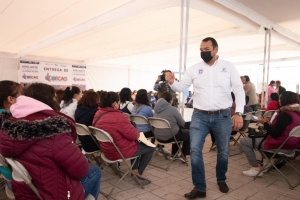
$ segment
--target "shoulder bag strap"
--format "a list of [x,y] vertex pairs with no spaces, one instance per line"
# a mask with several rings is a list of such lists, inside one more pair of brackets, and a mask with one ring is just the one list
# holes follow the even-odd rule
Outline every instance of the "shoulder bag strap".
[[107,111],[103,113],[102,113],[93,124],[94,127],[95,125],[99,120],[100,118],[104,116],[104,115],[108,113],[108,111]]

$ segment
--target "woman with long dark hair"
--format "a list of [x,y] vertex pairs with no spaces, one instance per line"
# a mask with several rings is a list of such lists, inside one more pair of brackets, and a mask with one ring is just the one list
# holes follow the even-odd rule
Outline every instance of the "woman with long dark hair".
[[122,88],[122,90],[121,90],[119,95],[120,97],[120,110],[125,113],[131,114],[134,106],[132,102],[132,98],[131,97],[132,93],[130,89],[128,88]]
[[[136,115],[140,115],[146,117],[146,118],[153,117],[152,107],[150,105],[148,97],[147,92],[145,89],[141,89],[137,91],[137,93],[135,103],[132,113],[132,114]],[[144,133],[147,138],[149,137],[153,137],[153,134],[149,126],[147,125],[137,125],[137,129],[141,132],[145,132]]]
[[75,116],[75,111],[77,108],[78,101],[79,101],[82,96],[82,92],[81,89],[75,86],[70,86],[72,87],[67,87],[64,92],[62,100],[60,106],[61,110],[59,111],[67,115],[73,119],[75,119],[74,114]]
[[[133,126],[125,115],[119,109],[119,97],[117,93],[113,92],[102,92],[100,98],[100,108],[96,113],[94,117],[93,124],[94,127],[101,129],[109,133],[113,139],[115,144],[120,150],[124,157],[127,158],[135,156],[140,156],[139,160],[136,161],[133,167],[133,171],[136,175],[139,180],[145,185],[151,183],[150,179],[145,178],[143,174],[144,171],[151,159],[154,151],[154,148],[145,145],[145,144],[136,142],[140,135],[139,131]],[[121,158],[119,154],[111,143],[105,142],[101,142],[100,146],[103,152],[107,158],[112,160],[116,160]]]

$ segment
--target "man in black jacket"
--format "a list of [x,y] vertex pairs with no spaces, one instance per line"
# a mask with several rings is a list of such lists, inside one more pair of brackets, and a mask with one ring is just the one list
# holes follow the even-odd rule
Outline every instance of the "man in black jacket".
[[278,89],[278,93],[280,97],[280,93],[281,94],[287,90],[285,88],[281,86],[281,83],[278,79],[276,82],[276,86]]

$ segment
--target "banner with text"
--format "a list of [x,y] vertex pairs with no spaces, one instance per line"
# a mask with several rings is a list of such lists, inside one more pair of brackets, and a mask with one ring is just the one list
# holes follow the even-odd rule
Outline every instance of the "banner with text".
[[44,83],[48,84],[52,86],[56,89],[64,89],[69,86],[77,86],[84,90],[86,89],[85,76],[86,66],[73,65],[69,64],[63,64],[46,62],[30,61],[20,61],[20,67],[18,71],[18,82],[25,85],[29,83],[38,82]]

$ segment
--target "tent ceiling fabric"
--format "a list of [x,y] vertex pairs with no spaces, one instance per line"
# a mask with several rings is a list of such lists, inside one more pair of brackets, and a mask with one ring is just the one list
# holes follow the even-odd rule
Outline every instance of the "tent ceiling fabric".
[[[30,57],[72,60],[96,66],[104,63],[142,69],[178,68],[179,56],[180,0],[83,0],[14,0],[0,0],[0,26],[3,27],[0,32],[0,55],[10,54],[22,58]],[[189,31],[188,64],[199,61],[199,45],[202,38],[212,36],[216,38],[220,47],[219,53],[222,57],[227,58],[236,63],[261,61],[263,57],[264,37],[263,24],[271,24],[277,32],[272,34],[271,59],[295,59],[300,50],[300,5],[299,0],[221,0],[191,0],[191,6],[189,20]]]

